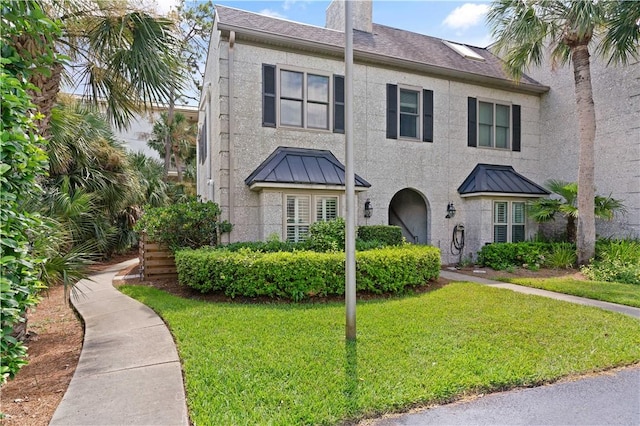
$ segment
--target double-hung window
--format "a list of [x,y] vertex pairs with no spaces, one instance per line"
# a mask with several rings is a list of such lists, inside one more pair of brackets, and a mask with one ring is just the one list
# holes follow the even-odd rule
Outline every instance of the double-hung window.
[[419,120],[420,114],[420,92],[418,91],[403,89],[399,90],[400,105],[399,112],[399,136],[402,138],[411,138],[418,139],[420,136],[420,124]]
[[519,105],[479,100],[470,96],[468,99],[468,146],[473,147],[479,147],[519,151],[521,150],[521,108]]
[[495,243],[514,242],[520,242],[525,240],[525,202],[495,201],[493,205],[493,239]]
[[404,87],[393,84],[387,84],[387,109],[386,113],[387,123],[387,128],[386,135],[388,139],[411,139],[428,142],[433,142],[433,91],[419,88]]
[[510,106],[496,103],[483,102],[481,100],[478,104],[478,146],[485,147],[505,149],[510,149],[510,125],[511,121]]
[[282,127],[324,130],[329,130],[333,127],[333,132],[344,133],[344,77],[316,72],[301,70],[281,68],[274,65],[262,64],[262,71],[263,80],[262,91],[263,127]]
[[286,197],[286,216],[285,220],[286,224],[286,240],[292,242],[297,242],[305,240],[308,235],[310,226],[313,222],[324,221],[329,221],[335,219],[339,216],[338,211],[338,196],[323,196],[317,195],[313,196],[304,194],[288,194]]

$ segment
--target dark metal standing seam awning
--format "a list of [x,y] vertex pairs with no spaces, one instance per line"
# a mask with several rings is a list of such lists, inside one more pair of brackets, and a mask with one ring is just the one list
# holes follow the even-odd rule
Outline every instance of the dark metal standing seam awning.
[[484,164],[478,164],[458,188],[458,192],[462,197],[466,197],[486,195],[500,195],[530,197],[542,197],[550,194],[549,191],[518,173],[511,166]]
[[[300,148],[279,147],[266,159],[245,179],[245,183],[252,189],[267,187],[281,187],[299,185],[318,185],[327,189],[344,189],[345,183],[345,167],[330,151]],[[368,182],[356,174],[355,181],[356,190],[362,191],[371,186]]]

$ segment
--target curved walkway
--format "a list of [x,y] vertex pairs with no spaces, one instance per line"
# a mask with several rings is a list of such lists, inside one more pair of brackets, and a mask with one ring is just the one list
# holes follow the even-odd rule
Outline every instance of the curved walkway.
[[137,258],[121,263],[76,284],[77,292],[71,297],[71,301],[85,322],[85,334],[83,347],[77,368],[67,390],[50,423],[54,426],[85,425],[189,425],[181,367],[174,341],[163,321],[148,307],[124,295],[113,287],[112,282],[117,272],[137,263]]

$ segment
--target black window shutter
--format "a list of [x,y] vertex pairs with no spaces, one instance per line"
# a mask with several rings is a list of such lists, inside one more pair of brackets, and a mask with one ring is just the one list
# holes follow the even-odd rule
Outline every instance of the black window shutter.
[[345,107],[344,80],[344,76],[334,75],[334,123],[333,129],[334,133],[345,133]]
[[477,147],[477,126],[476,122],[477,110],[477,105],[476,98],[468,97],[468,147]]
[[397,115],[398,111],[397,102],[397,85],[387,84],[387,133],[386,137],[390,139],[397,139]]
[[512,105],[512,118],[513,122],[512,133],[512,151],[521,151],[521,105]]
[[263,90],[263,126],[268,127],[276,127],[276,95],[275,91],[276,83],[275,65],[262,64]]
[[423,141],[428,142],[433,142],[433,91],[424,89],[423,92]]

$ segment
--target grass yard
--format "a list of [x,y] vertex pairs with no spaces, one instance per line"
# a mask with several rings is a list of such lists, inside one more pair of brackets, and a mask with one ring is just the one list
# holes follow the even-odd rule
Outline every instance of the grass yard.
[[635,307],[640,307],[640,285],[611,282],[577,280],[572,278],[560,277],[558,278],[547,278],[543,279],[535,278],[500,278],[501,281],[541,289],[587,298],[615,303]]
[[640,321],[615,313],[468,283],[453,283],[435,291],[403,298],[357,302],[357,344],[345,344],[345,311],[342,303],[272,304],[209,303],[179,298],[150,287],[122,286],[120,290],[155,309],[167,322],[175,338],[183,365],[189,410],[193,424],[277,424],[282,425],[331,424],[403,410],[416,405],[450,401],[467,394],[540,384],[574,373],[582,373],[640,362]]

